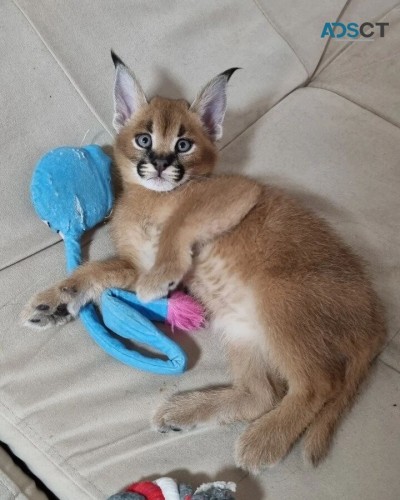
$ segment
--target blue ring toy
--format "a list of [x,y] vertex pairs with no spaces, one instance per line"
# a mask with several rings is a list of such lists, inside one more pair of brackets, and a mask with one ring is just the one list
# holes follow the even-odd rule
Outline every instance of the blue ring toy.
[[[113,196],[111,180],[111,160],[98,145],[90,145],[81,148],[61,147],[48,152],[38,163],[34,172],[31,185],[31,196],[34,207],[39,217],[47,223],[52,230],[60,234],[65,241],[67,271],[71,273],[82,261],[80,241],[83,233],[100,223],[112,212]],[[116,289],[108,289],[101,295],[101,306],[103,321],[94,305],[88,304],[82,308],[79,315],[82,322],[94,341],[107,353],[122,362],[132,367],[158,374],[179,374],[185,371],[187,360],[186,355],[182,349],[155,326],[151,321],[163,321],[167,318],[168,299],[161,299],[148,304],[141,304],[133,292]],[[154,357],[148,357],[126,347],[122,341],[121,337],[154,349],[168,358],[165,360]]]

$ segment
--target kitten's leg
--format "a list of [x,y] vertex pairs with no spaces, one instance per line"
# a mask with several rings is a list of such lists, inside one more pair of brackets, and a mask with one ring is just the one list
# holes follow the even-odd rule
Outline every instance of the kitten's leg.
[[153,421],[157,429],[161,432],[174,431],[192,427],[198,424],[213,421],[223,424],[239,421],[252,421],[271,409],[282,396],[281,388],[276,384],[268,372],[268,367],[257,349],[246,347],[230,347],[229,352],[234,378],[234,382],[232,386],[193,391],[174,395],[161,406],[155,415]]
[[316,415],[330,398],[328,386],[322,380],[320,384],[316,381],[313,386],[296,382],[291,386],[289,381],[289,392],[273,410],[254,421],[242,435],[236,445],[236,462],[238,466],[254,473],[258,472],[262,467],[274,465],[286,455],[291,447],[301,434],[314,419]]
[[24,325],[35,328],[43,328],[66,323],[75,317],[83,306],[89,302],[97,300],[105,289],[111,287],[118,287],[132,290],[135,284],[137,276],[135,268],[125,259],[115,258],[110,260],[86,263],[75,270],[71,276],[48,289],[33,296],[22,312],[21,319]]

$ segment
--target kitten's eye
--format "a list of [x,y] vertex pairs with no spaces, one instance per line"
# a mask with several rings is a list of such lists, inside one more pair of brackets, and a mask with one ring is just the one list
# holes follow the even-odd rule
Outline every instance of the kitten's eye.
[[179,139],[177,142],[175,147],[176,151],[176,152],[181,153],[187,152],[191,149],[192,145],[192,143],[190,140],[186,139]]
[[135,141],[136,143],[139,147],[147,149],[151,147],[152,143],[152,139],[150,135],[151,134],[140,134],[135,137]]

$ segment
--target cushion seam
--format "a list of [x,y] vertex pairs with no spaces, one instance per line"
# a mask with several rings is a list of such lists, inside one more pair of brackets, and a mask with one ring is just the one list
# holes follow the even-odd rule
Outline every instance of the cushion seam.
[[26,255],[11,263],[7,264],[1,268],[0,267],[0,272],[8,269],[32,257],[41,252],[53,247],[54,246],[64,242],[62,241],[64,240],[59,240],[55,242],[38,249],[32,253]]
[[[16,261],[6,265],[4,267],[0,268],[0,272],[8,269],[34,256],[55,246],[64,243],[64,239],[60,239],[60,240],[45,246],[21,258]],[[86,232],[85,234],[89,233],[94,235],[99,228],[104,226],[107,223],[105,222],[97,227],[91,230]],[[90,240],[81,242],[81,248],[84,249],[92,243],[92,239],[88,239]],[[101,260],[100,258],[95,260]]]
[[382,360],[379,356],[378,361],[391,370],[400,375],[400,373],[399,369],[395,367],[383,360]]
[[246,128],[241,131],[222,147],[218,150],[221,152],[226,148],[232,144],[237,139],[249,129],[252,127],[264,117],[273,109],[283,102],[287,98],[296,91],[305,88],[306,82],[305,80],[304,82],[298,85],[283,96],[275,103],[260,116],[246,127]]
[[309,77],[310,76],[304,61],[303,60],[297,53],[289,41],[283,34],[275,24],[270,17],[264,10],[261,5],[260,5],[258,0],[253,0],[256,6],[274,30],[279,37],[283,40],[290,49],[297,59],[301,64],[306,73],[307,77]]
[[[314,69],[309,78],[309,82],[313,81],[318,70],[321,64],[323,63],[324,57],[329,47],[331,42],[331,38],[329,37],[320,56],[320,57],[316,64]],[[335,22],[339,22],[342,18],[346,11],[349,5],[351,4],[352,0],[346,0],[346,1],[335,20]],[[328,62],[327,66],[329,66],[330,62]]]
[[359,103],[338,92],[323,86],[324,85],[318,86],[313,84],[308,86],[304,88],[309,89],[316,89],[331,93],[353,104],[359,108],[364,110],[383,120],[389,124],[397,128],[400,128],[400,125],[394,122],[383,115],[380,114],[373,110],[373,109]]
[[11,0],[15,6],[20,12],[31,27],[34,31],[56,63],[70,83],[76,92],[80,97],[92,114],[107,133],[113,138],[113,134],[107,125],[98,114],[94,107],[90,103],[86,96],[81,90],[72,77],[68,72],[44,38],[26,13],[20,5],[19,5],[17,0]]

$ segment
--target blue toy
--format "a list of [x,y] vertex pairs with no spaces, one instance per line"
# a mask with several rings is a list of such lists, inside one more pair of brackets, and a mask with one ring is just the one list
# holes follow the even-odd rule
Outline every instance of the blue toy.
[[[159,374],[178,374],[184,372],[186,365],[186,356],[182,349],[158,329],[152,322],[166,320],[173,326],[186,330],[195,329],[201,326],[203,319],[202,307],[192,298],[178,291],[168,299],[161,299],[148,304],[140,303],[133,292],[117,289],[108,289],[102,295],[101,300],[102,322],[98,312],[93,304],[86,305],[80,312],[80,319],[95,342],[106,352],[123,363],[133,367]],[[94,227],[106,218],[112,210],[113,198],[111,183],[111,160],[99,146],[92,145],[81,148],[63,147],[50,151],[39,162],[33,175],[31,186],[32,201],[38,215],[65,240],[67,269],[70,273],[81,264],[81,237],[85,231]],[[146,356],[127,348],[117,336],[134,341],[166,356],[167,360]]]

